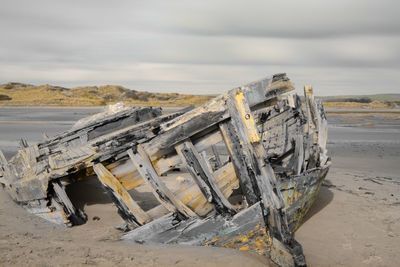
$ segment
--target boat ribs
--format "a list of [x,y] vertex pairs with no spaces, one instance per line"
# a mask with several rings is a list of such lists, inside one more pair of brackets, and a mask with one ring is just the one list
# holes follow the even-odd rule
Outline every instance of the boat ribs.
[[[304,100],[294,93],[294,86],[285,74],[278,74],[271,77],[236,88],[196,108],[188,108],[174,113],[164,114],[161,108],[127,108],[112,114],[99,115],[82,123],[66,132],[33,145],[28,145],[26,141],[21,142],[21,149],[8,162],[0,151],[0,181],[15,201],[32,213],[52,222],[70,226],[82,224],[87,220],[84,210],[74,205],[66,189],[70,184],[95,176],[115,203],[119,213],[126,223],[124,229],[129,231],[121,238],[130,242],[221,246],[253,251],[265,255],[281,266],[306,266],[301,246],[294,238],[293,232],[301,225],[302,219],[316,198],[322,182],[328,171],[330,163],[326,148],[327,136],[327,123],[322,105],[314,99],[312,87],[304,86]],[[140,200],[137,192],[147,192],[151,199]]]

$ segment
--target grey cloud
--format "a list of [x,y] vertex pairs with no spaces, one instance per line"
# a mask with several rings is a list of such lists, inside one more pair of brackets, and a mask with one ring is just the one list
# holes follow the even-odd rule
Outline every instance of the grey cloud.
[[396,92],[400,79],[396,74],[400,67],[400,17],[396,14],[400,4],[393,0],[375,1],[368,0],[308,1],[137,1],[33,1],[5,0],[0,11],[0,80],[6,82],[13,80],[37,83],[55,83],[66,86],[83,84],[116,83],[145,90],[211,93],[220,92],[233,86],[277,72],[288,72],[299,83],[314,83],[321,87],[322,94],[350,93],[362,90],[373,92],[377,91],[376,74],[386,78],[381,85],[391,92]]
[[[26,42],[22,40],[16,45],[11,46],[0,54],[1,59],[11,62],[18,60],[36,62],[41,62],[47,64],[74,64],[81,65],[102,63],[104,64],[138,62],[186,64],[234,65],[287,65],[302,66],[306,65],[323,66],[351,66],[364,68],[369,67],[398,67],[400,62],[400,38],[394,37],[380,37],[378,42],[374,42],[374,37],[360,37],[336,39],[289,40],[274,38],[214,37],[174,35],[161,36],[156,34],[147,35],[139,34],[129,38],[122,38],[110,34],[111,39],[100,42],[93,43],[89,40],[81,39],[75,42],[55,40],[43,42],[30,36]],[[101,39],[100,35],[95,40]]]
[[[198,1],[189,8],[180,1],[168,2],[163,2],[162,8],[155,9],[155,13],[163,16],[164,23],[157,25],[153,21],[150,15],[147,20],[148,24],[156,28],[189,34],[212,35],[256,36],[261,37],[306,38],[320,38],[325,37],[369,34],[382,35],[400,35],[400,19],[397,11],[400,7],[399,1],[390,0],[379,1],[367,0],[355,0],[349,1],[345,0],[327,1],[314,0],[302,1],[284,1],[212,1],[212,3],[205,1]],[[154,2],[150,1],[147,7],[151,8]]]

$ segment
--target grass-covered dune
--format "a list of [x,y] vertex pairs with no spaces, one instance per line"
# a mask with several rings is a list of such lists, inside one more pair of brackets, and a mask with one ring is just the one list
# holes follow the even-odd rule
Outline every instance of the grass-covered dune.
[[400,94],[376,94],[372,95],[354,95],[332,96],[328,96],[318,97],[324,102],[324,106],[328,108],[354,108],[377,109],[387,109],[396,108],[400,106]]
[[155,106],[178,106],[199,105],[209,100],[213,96],[201,95],[190,95],[174,93],[155,93],[133,90],[117,85],[91,86],[68,88],[50,85],[41,85],[37,86],[29,84],[17,83],[8,83],[0,85],[0,106],[54,106],[99,106],[111,104],[122,101],[128,105]]
[[[127,105],[148,106],[177,106],[200,105],[213,97],[209,95],[195,95],[172,93],[155,93],[133,90],[117,85],[91,86],[86,86],[71,88],[49,85],[35,85],[19,83],[0,84],[0,106],[101,106],[111,104],[118,102],[123,102]],[[333,96],[323,96],[318,98],[322,99],[326,108],[337,108],[388,109],[395,108],[400,106],[400,94],[379,94],[375,95],[355,95]]]

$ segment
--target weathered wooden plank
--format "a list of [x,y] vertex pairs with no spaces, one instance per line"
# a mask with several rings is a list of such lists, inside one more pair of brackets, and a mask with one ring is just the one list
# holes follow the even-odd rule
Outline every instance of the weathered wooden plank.
[[225,197],[216,183],[213,175],[210,171],[207,165],[202,157],[198,153],[193,145],[190,141],[186,141],[181,144],[175,147],[177,152],[180,156],[182,160],[185,164],[188,170],[199,187],[208,200],[213,202],[217,211],[221,213],[225,213],[227,212],[233,214],[235,213],[235,209],[229,202]]
[[220,96],[212,100],[201,107],[195,109],[179,117],[179,120],[173,120],[162,126],[160,134],[149,143],[145,145],[145,149],[152,161],[153,161],[174,150],[170,148],[193,135],[202,131],[216,124],[220,121],[226,119],[227,115],[223,104],[225,100],[225,96]]
[[296,160],[295,169],[295,174],[298,175],[300,174],[303,166],[304,156],[304,151],[303,136],[299,134],[300,135],[297,135],[294,154],[294,159]]
[[[81,136],[86,135],[86,139],[88,134],[88,133],[97,129],[101,129],[102,126],[107,125],[113,122],[122,121],[128,119],[129,121],[142,122],[157,117],[161,115],[161,109],[148,107],[142,108],[137,108],[133,107],[131,109],[116,113],[102,119],[96,120],[90,123],[88,123],[80,127],[74,127],[69,131],[63,133],[59,135],[53,137],[49,140],[39,143],[39,148],[46,147],[50,147],[51,151],[63,144],[68,143],[77,138],[82,140]],[[116,130],[121,129],[127,124],[122,123],[117,127],[113,127],[106,131],[102,131],[102,136]]]
[[127,191],[111,172],[100,163],[99,163],[95,165],[94,164],[93,168],[100,182],[108,189],[109,189],[119,204],[118,208],[124,213],[123,217],[129,221],[132,221],[140,225],[142,225],[152,220],[150,218],[146,213],[133,199]]
[[[256,232],[259,224],[263,221],[260,205],[256,204],[240,212],[229,218],[218,215],[212,218],[208,217],[203,219],[193,219],[177,223],[173,215],[167,215],[145,226],[131,231],[122,237],[123,240],[151,244],[155,244],[162,243],[166,244],[171,243],[173,244],[180,243],[192,245],[207,245],[211,241],[218,246],[224,247],[232,247],[232,240],[238,240],[237,245],[238,247],[243,245],[239,238],[243,239],[243,236]],[[204,233],[204,229],[208,229],[207,233]],[[254,241],[245,241],[250,243],[255,242],[255,238]]]
[[[151,160],[154,161],[171,151],[171,147],[179,143],[195,134],[213,126],[227,119],[230,115],[228,112],[226,104],[227,99],[227,95],[222,95],[213,99],[207,103],[176,118],[161,125],[159,135],[156,137],[144,147]],[[244,87],[243,92],[247,95],[250,100],[249,105],[253,106],[275,97],[281,93],[293,90],[293,86],[285,74],[276,75],[271,79],[266,79],[252,83]]]
[[282,202],[276,194],[276,179],[273,171],[269,164],[264,161],[267,159],[265,150],[260,141],[260,137],[252,114],[248,105],[242,89],[238,89],[230,93],[231,97],[228,102],[228,106],[232,116],[232,123],[241,141],[243,151],[249,153],[244,155],[248,163],[253,169],[257,183],[261,193],[261,197],[266,207],[271,206],[275,208],[281,208],[283,204]]
[[[312,180],[307,172],[310,167],[324,169],[328,164],[325,151],[326,137],[322,131],[326,121],[318,103],[313,99],[311,86],[305,90],[311,129],[304,127],[306,121],[298,98],[280,94],[294,89],[285,75],[276,75],[269,79],[265,79],[234,90],[226,95],[218,97],[205,105],[182,115],[162,116],[148,120],[156,113],[142,109],[131,113],[132,117],[122,119],[118,114],[110,120],[99,120],[93,125],[86,125],[80,129],[74,129],[58,140],[51,139],[37,147],[31,146],[21,149],[10,165],[16,181],[12,183],[12,193],[15,200],[40,213],[56,211],[58,215],[70,215],[68,199],[64,201],[61,181],[71,183],[91,173],[93,165],[100,162],[119,185],[126,191],[144,184],[146,186],[137,189],[140,196],[147,195],[149,186],[161,204],[149,203],[150,210],[145,212],[151,223],[168,213],[172,214],[171,227],[161,229],[160,236],[169,240],[190,240],[193,232],[199,234],[203,241],[210,237],[208,226],[215,226],[215,221],[222,227],[216,231],[236,232],[225,208],[229,198],[235,208],[246,212],[252,203],[258,206],[260,218],[266,224],[259,228],[267,239],[270,255],[279,264],[301,265],[304,258],[300,248],[290,231],[299,223],[299,214],[308,209],[317,187],[306,183]],[[124,219],[129,221],[126,216],[128,208],[112,194],[113,199]],[[186,221],[181,225],[187,236],[182,239],[176,224],[176,218]],[[205,224],[192,225],[194,216],[207,217]],[[297,173],[305,177],[298,180],[298,187],[292,183]],[[221,140],[225,142],[231,161],[225,159],[226,151]],[[223,214],[215,216],[214,207],[223,207],[217,211]],[[290,189],[283,188],[281,183],[288,181]],[[130,216],[133,225],[139,225],[136,218]],[[182,151],[190,147],[190,153],[185,156]],[[246,214],[245,218],[252,222],[251,214]],[[33,205],[39,200],[46,205]],[[7,173],[7,180],[12,181],[13,177]],[[202,191],[195,181],[202,183]],[[281,189],[286,199],[283,204]],[[194,180],[186,171],[184,163]],[[134,152],[127,153],[134,146]],[[244,196],[248,200],[241,203]],[[179,148],[180,144],[190,139]],[[53,190],[54,181],[57,189]],[[306,128],[306,136],[302,135]],[[216,162],[214,167],[213,154]],[[275,177],[274,170],[279,180]]]
[[66,209],[68,217],[68,219],[73,222],[72,223],[76,225],[83,224],[86,220],[86,216],[82,216],[79,212],[74,206],[67,195],[64,189],[59,183],[60,182],[54,182],[52,183],[53,189],[58,199],[62,204],[64,209]]
[[[176,218],[175,214],[169,213],[139,228],[135,229],[122,237],[123,240],[128,240],[133,241],[137,243],[145,243],[143,242],[149,243],[149,238],[150,240],[154,236],[164,233],[169,230],[173,230],[176,223]],[[170,236],[174,238],[174,235]]]
[[187,157],[182,150],[185,149],[184,144],[181,144],[175,147],[175,148],[182,161],[183,161],[187,169],[190,173],[193,179],[208,202],[212,202],[213,198],[211,191],[211,189],[208,183],[202,179],[198,173],[196,173],[196,170],[190,165],[189,164],[192,159],[188,159]]
[[[304,92],[306,107],[307,121],[307,125],[305,133],[308,135],[308,139],[309,143],[307,145],[309,150],[313,150],[320,149],[315,146],[318,144],[319,129],[318,128],[319,126],[318,117],[316,113],[317,111],[315,100],[313,94],[313,90],[311,86],[305,84],[304,88]],[[313,153],[309,153],[307,160],[307,168],[313,168],[318,166],[319,158],[319,153],[315,153],[316,151]]]
[[128,156],[127,158],[123,159],[121,159],[113,163],[106,165],[106,167],[119,181],[125,188],[126,190],[130,190],[142,185],[144,182],[142,178],[132,162]]
[[226,198],[228,199],[231,195],[234,189],[238,189],[239,187],[239,180],[236,175],[233,164],[229,161],[228,163],[214,172],[213,174],[218,185],[218,186],[221,190]]
[[[186,205],[189,207],[200,216],[205,216],[214,210],[214,205],[208,202],[199,188],[195,182],[189,177],[180,181],[178,186],[174,186],[173,191],[174,195],[182,201]],[[232,163],[228,163],[213,173],[216,182],[218,186],[224,194],[225,198],[229,198],[232,194],[233,190],[238,188],[239,186],[238,180],[235,174],[234,169]],[[161,177],[162,180],[165,177]]]
[[250,175],[254,175],[253,173],[249,173],[247,169],[247,165],[243,156],[242,156],[242,150],[240,142],[231,122],[232,121],[228,121],[220,124],[220,130],[229,153],[235,169],[236,175],[239,179],[240,183],[240,187],[247,201],[248,205],[252,205],[259,201],[259,194],[256,189],[257,189],[254,179],[251,178]]
[[[134,189],[134,188],[143,184],[143,181],[131,160],[123,161],[113,163],[107,166],[107,167],[121,182],[127,190]],[[173,154],[168,155],[153,162],[154,168],[159,176],[163,175],[167,172],[176,168],[182,163],[181,158],[177,154],[171,153]],[[194,145],[197,151],[201,152],[205,150],[211,146],[216,144],[222,141],[222,137],[219,132],[215,132],[206,135],[196,140],[196,142]]]
[[207,167],[210,172],[213,172],[213,169],[210,163],[209,158],[207,155],[207,152],[205,151],[200,152],[199,154],[202,158]]
[[180,114],[178,112],[173,114],[163,115],[151,120],[139,123],[127,128],[116,131],[105,135],[86,144],[86,146],[96,148],[96,153],[79,162],[71,162],[71,164],[64,164],[65,168],[51,169],[51,172],[45,174],[51,179],[59,178],[92,166],[94,162],[102,162],[110,160],[114,160],[126,157],[126,151],[131,147],[132,143],[140,142],[144,142],[155,136],[155,132],[161,123],[169,120]]
[[231,92],[230,97],[228,101],[231,105],[228,104],[228,107],[231,112],[231,116],[234,124],[240,122],[241,126],[236,129],[241,132],[246,141],[251,143],[255,143],[260,141],[260,136],[257,129],[254,117],[251,112],[250,108],[247,103],[243,90],[239,89],[240,90],[235,90]]
[[308,121],[307,119],[308,127],[308,133],[312,135],[313,137],[313,142],[315,143],[317,142],[316,138],[318,137],[312,133],[319,130],[317,128],[318,124],[317,119],[315,115],[315,104],[314,100],[312,87],[308,85],[304,85],[304,93],[306,106]]
[[222,141],[222,137],[220,133],[218,131],[214,131],[212,132],[199,138],[195,139],[192,141],[197,151],[201,152],[209,147],[217,144],[221,142]]
[[[177,155],[175,154],[171,154],[164,158],[160,158],[157,160],[153,162],[154,167],[158,174],[161,175],[175,168],[180,164],[182,164],[181,158]],[[194,141],[194,145],[196,149],[199,153],[202,152],[211,146],[216,144],[222,141],[222,137],[220,133],[218,132],[213,132],[206,135],[195,140]]]
[[320,162],[325,163],[328,159],[326,147],[327,137],[327,122],[324,111],[320,103],[315,100],[313,92],[313,88],[309,85],[304,86],[304,90],[308,114],[310,123],[313,124],[309,126],[314,130],[313,140],[314,144],[318,144],[319,153],[318,154]]
[[89,146],[80,146],[82,147],[77,147],[65,148],[64,152],[57,155],[53,155],[49,156],[49,164],[52,169],[59,169],[67,167],[71,165],[78,164],[84,160],[92,156],[96,153],[95,149],[94,149]]
[[196,213],[195,213],[178,199],[175,196],[165,184],[161,180],[154,169],[146,153],[140,144],[136,148],[137,150],[135,154],[132,149],[127,152],[132,161],[146,183],[153,189],[153,193],[160,202],[162,204],[171,212],[178,212],[186,218],[191,217],[197,217]]
[[286,216],[283,210],[284,206],[283,198],[278,186],[274,172],[271,166],[267,161],[267,154],[260,140],[255,122],[252,116],[251,111],[244,94],[243,90],[240,88],[230,92],[230,97],[227,101],[232,123],[241,141],[242,147],[241,155],[245,158],[249,172],[253,172],[256,174],[250,177],[255,178],[261,200],[262,206],[270,212],[263,211],[266,220],[266,224],[269,228],[272,238],[272,251],[276,250],[279,252],[273,257],[280,257],[274,260],[277,262],[290,262],[292,259],[286,259],[287,255],[293,255],[293,259],[298,265],[304,265],[305,261],[301,246],[295,241],[293,236],[289,229]]
[[215,145],[212,145],[211,148],[212,148],[212,152],[213,152],[216,163],[216,167],[217,169],[221,167],[222,165],[222,161],[220,157],[219,153]]

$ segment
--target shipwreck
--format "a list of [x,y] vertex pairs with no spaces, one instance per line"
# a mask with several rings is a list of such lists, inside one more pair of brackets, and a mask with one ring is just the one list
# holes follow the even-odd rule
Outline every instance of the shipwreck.
[[[314,99],[312,86],[304,86],[304,97],[300,98],[294,92],[294,86],[285,73],[276,75],[236,88],[196,108],[187,108],[174,113],[164,114],[161,108],[143,107],[122,108],[114,112],[104,112],[80,121],[68,131],[35,144],[28,144],[23,139],[18,153],[7,161],[0,151],[0,182],[16,202],[28,211],[54,223],[70,226],[82,224],[88,219],[84,210],[76,206],[66,190],[69,185],[94,176],[98,179],[112,199],[119,214],[126,223],[123,239],[129,242],[219,246],[251,251],[267,256],[280,266],[305,266],[306,262],[301,246],[295,239],[293,234],[314,201],[330,166],[330,158],[326,155],[327,123],[322,105]],[[152,192],[156,205],[143,205],[135,192]]]

